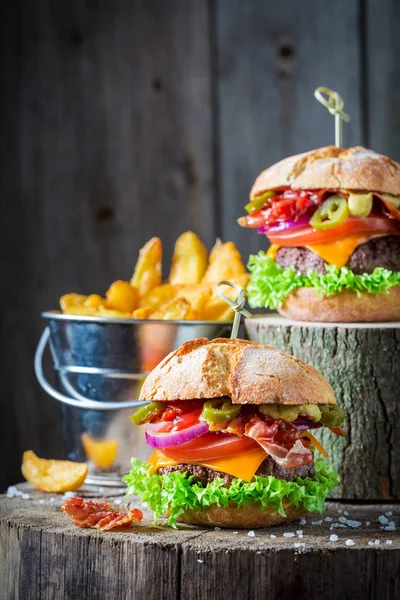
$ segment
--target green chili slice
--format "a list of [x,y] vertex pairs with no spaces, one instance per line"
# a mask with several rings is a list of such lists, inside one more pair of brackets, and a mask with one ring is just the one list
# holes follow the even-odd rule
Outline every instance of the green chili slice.
[[154,402],[142,407],[134,413],[131,417],[132,422],[136,425],[141,425],[149,421],[151,417],[152,417],[158,412],[162,410],[166,407],[165,403],[159,402]]
[[330,427],[340,427],[344,421],[346,417],[346,412],[337,406],[332,406],[334,407],[323,405],[318,405],[321,412],[321,416],[320,421],[323,425]]
[[257,197],[252,201],[245,206],[245,210],[250,214],[251,214],[261,209],[265,205],[267,200],[271,197],[275,196],[276,194],[274,191],[270,190],[266,192]]
[[320,208],[315,212],[309,223],[315,230],[324,230],[336,227],[345,221],[349,215],[349,207],[346,199],[334,194],[326,200],[324,202]]
[[242,406],[238,405],[234,406],[229,399],[219,398],[207,401],[204,403],[201,415],[204,420],[214,423],[218,423],[233,419],[239,415]]

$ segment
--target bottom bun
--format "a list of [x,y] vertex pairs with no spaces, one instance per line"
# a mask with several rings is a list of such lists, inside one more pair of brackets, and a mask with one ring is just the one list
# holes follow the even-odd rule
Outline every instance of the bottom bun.
[[260,510],[260,504],[253,504],[239,508],[233,504],[226,508],[214,506],[206,510],[187,510],[176,520],[183,522],[198,525],[216,526],[228,528],[242,529],[253,528],[263,528],[291,521],[296,520],[309,513],[303,509],[294,507],[291,503],[283,503],[286,517],[281,516],[277,511],[268,506]]
[[315,289],[303,287],[290,294],[283,305],[278,309],[279,313],[288,318],[301,321],[338,322],[372,322],[395,321],[400,320],[400,285],[389,289],[387,293],[376,294],[364,293],[359,298],[355,292],[346,290],[330,296],[319,297]]

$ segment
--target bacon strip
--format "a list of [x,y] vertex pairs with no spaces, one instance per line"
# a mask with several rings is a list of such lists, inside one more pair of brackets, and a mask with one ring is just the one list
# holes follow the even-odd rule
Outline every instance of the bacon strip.
[[292,468],[309,464],[313,461],[313,455],[310,449],[304,446],[302,442],[298,439],[300,433],[295,427],[281,419],[273,419],[267,417],[265,421],[256,416],[252,416],[246,425],[244,435],[253,439],[280,465],[286,468]]
[[92,528],[104,531],[108,531],[116,528],[127,527],[140,524],[144,514],[139,509],[134,509],[127,513],[122,513],[112,510],[108,502],[95,502],[78,497],[74,497],[69,499],[61,506],[61,510],[70,516],[74,525],[84,528]]

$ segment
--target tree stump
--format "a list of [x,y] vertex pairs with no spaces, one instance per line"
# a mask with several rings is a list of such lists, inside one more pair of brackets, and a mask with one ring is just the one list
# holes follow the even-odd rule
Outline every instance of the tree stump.
[[374,500],[381,499],[399,499],[400,492],[400,323],[361,323],[347,324],[298,322],[273,314],[245,320],[246,336],[251,340],[275,346],[311,364],[323,374],[333,387],[339,404],[348,414],[347,427],[348,433],[347,438],[340,438],[325,429],[316,433],[328,452],[330,461],[341,474],[341,483],[331,496],[343,499]]
[[[74,527],[69,518],[59,510],[64,497],[38,492],[28,484],[18,485],[25,497],[0,497],[0,596],[2,600],[213,600],[224,598],[234,600],[314,599],[335,600],[373,599],[388,600],[400,597],[400,537],[394,528],[400,526],[400,504],[363,506],[329,503],[324,516],[309,516],[306,520],[254,531],[212,530],[181,525],[178,530],[151,524],[151,515],[146,512],[142,525],[116,532],[102,532]],[[110,500],[120,510],[141,506],[137,502],[130,502],[114,490]],[[93,490],[84,487],[78,494],[93,497]]]

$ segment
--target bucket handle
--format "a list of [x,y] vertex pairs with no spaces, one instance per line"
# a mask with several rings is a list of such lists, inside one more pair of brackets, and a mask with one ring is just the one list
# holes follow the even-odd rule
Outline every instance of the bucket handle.
[[34,368],[37,379],[40,385],[45,392],[55,399],[65,404],[82,409],[106,411],[107,410],[112,410],[142,406],[149,403],[144,401],[133,400],[114,402],[105,402],[93,400],[81,396],[82,399],[73,399],[59,392],[48,383],[43,371],[43,357],[44,351],[49,341],[50,335],[50,329],[46,326],[42,334],[35,353],[34,362]]

